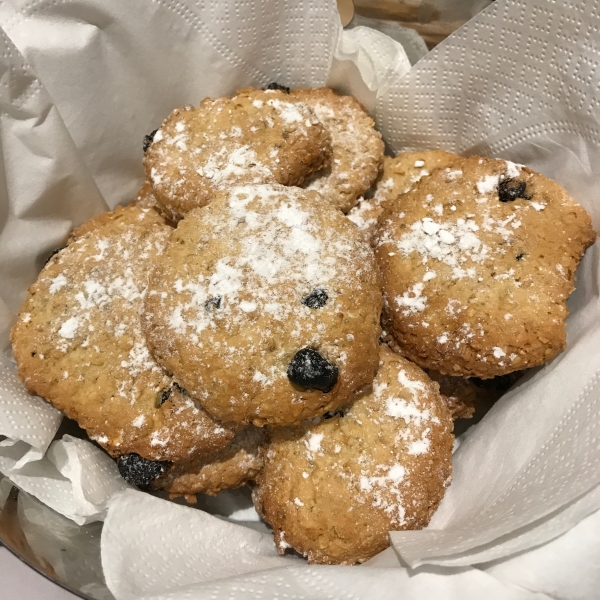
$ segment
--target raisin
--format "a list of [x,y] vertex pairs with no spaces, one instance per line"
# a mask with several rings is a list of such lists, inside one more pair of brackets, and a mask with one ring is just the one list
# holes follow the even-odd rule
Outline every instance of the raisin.
[[183,395],[188,395],[187,390],[180,386],[177,382],[173,382],[173,388]]
[[524,253],[520,253],[516,256],[516,260],[519,261],[524,258],[525,254]]
[[327,303],[328,299],[328,295],[325,289],[315,289],[309,294],[302,299],[301,303],[306,306],[310,308],[317,309],[322,308]]
[[63,246],[63,247],[53,250],[46,260],[45,263],[45,265],[56,255],[67,247],[68,246]]
[[527,200],[531,199],[531,196],[525,194],[526,186],[526,182],[511,178],[507,178],[499,182],[498,187],[499,200],[504,203],[513,201],[519,198],[527,199]]
[[207,311],[209,311],[213,309],[217,309],[221,308],[222,296],[217,296],[212,298],[211,298],[205,302],[204,306]]
[[314,388],[326,393],[332,390],[336,383],[338,378],[338,370],[337,366],[331,363],[312,348],[303,348],[297,352],[288,367],[287,374],[291,382],[305,388]]
[[289,87],[283,86],[275,82],[271,82],[266,88],[268,90],[277,90],[282,91],[287,94],[291,93],[290,92],[290,88]]
[[157,402],[157,408],[161,407],[172,395],[173,391],[177,391],[182,394],[187,395],[187,391],[177,383],[173,382],[172,386],[163,390]]
[[169,399],[171,395],[173,390],[172,387],[170,387],[162,391],[160,397],[158,401],[158,407],[160,407]]
[[159,129],[155,129],[149,134],[144,136],[143,143],[143,151],[146,152],[149,148],[153,141],[154,137]]
[[140,488],[144,488],[149,486],[154,481],[164,474],[170,465],[168,461],[160,461],[150,460],[142,457],[136,453],[130,453],[119,457],[118,462],[118,469],[120,474],[127,482]]

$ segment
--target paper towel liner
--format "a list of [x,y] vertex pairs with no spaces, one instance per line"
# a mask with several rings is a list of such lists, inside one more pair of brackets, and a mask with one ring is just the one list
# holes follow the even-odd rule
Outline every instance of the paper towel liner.
[[102,560],[108,586],[118,600],[195,600],[199,598],[229,598],[233,600],[255,598],[323,600],[355,600],[368,597],[380,600],[419,600],[434,598],[460,598],[464,600],[550,600],[548,596],[518,589],[474,568],[410,571],[391,561],[384,566],[365,565],[355,568],[332,566],[310,566],[303,560],[277,555],[271,534],[262,534],[237,525],[223,522],[201,511],[167,503],[137,491],[127,491],[117,495],[111,505],[102,535]]
[[[33,281],[49,251],[63,241],[70,227],[105,208],[98,187],[111,206],[131,198],[141,179],[141,137],[177,104],[196,102],[206,94],[228,94],[245,84],[263,85],[272,80],[291,85],[321,85],[326,80],[354,93],[373,110],[383,135],[393,149],[442,147],[460,152],[498,155],[528,164],[560,181],[598,220],[600,205],[591,194],[598,174],[600,130],[596,117],[598,49],[591,41],[600,28],[598,12],[591,0],[563,8],[545,0],[526,3],[500,0],[421,61],[405,78],[406,58],[393,44],[369,30],[340,35],[333,2],[224,2],[206,7],[184,2],[14,1],[0,4],[0,22],[51,94],[46,93],[6,36],[1,36],[3,79],[0,93],[4,168],[0,188],[10,202],[0,241],[2,342],[6,348],[7,330],[29,283]],[[584,259],[577,291],[570,300],[569,350],[504,397],[477,427],[471,430],[455,455],[455,480],[428,531],[392,533],[396,550],[412,566],[425,562],[456,565],[486,561],[551,540],[597,507],[598,464],[598,356],[592,340],[598,326],[598,256],[596,247]],[[104,455],[88,443],[70,440],[49,454],[46,479],[21,474],[39,496],[66,481],[70,490],[63,511],[78,519],[102,518],[108,498],[82,490],[83,472]],[[8,436],[0,455],[13,471],[33,445],[20,440],[0,410],[0,433]],[[58,418],[29,427],[40,448],[47,447]],[[340,570],[350,590],[370,568]],[[115,501],[109,510],[109,522],[117,523],[123,504]],[[186,509],[160,501],[161,508],[189,518]],[[116,544],[120,538],[107,525],[103,533]],[[312,569],[318,573],[334,573],[334,568]],[[144,515],[152,528],[153,513]],[[36,469],[35,462],[20,468]]]

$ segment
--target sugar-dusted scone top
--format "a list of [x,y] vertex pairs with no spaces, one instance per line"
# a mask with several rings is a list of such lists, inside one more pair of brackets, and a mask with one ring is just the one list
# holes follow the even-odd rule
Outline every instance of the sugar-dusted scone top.
[[315,172],[330,165],[331,155],[331,136],[306,104],[291,99],[289,95],[279,90],[257,90],[249,88],[241,91],[233,98],[206,99],[196,108],[189,106],[174,110],[155,133],[144,159],[147,180],[151,183],[155,196],[171,220],[177,221],[192,209],[208,204],[219,190],[238,184],[277,183],[288,185],[298,185]]
[[[378,178],[371,198],[362,199],[357,206],[348,213],[348,218],[370,237],[375,229],[378,219],[390,201],[407,192],[419,181],[432,173],[435,169],[449,166],[458,156],[452,153],[441,150],[419,152],[406,152],[400,153],[394,158],[388,156],[384,157],[383,170]],[[397,209],[401,210],[402,204],[398,203]]]
[[302,101],[309,105],[331,135],[333,152],[330,167],[314,175],[303,187],[320,192],[331,203],[346,213],[357,203],[359,197],[367,191],[375,181],[380,171],[383,160],[384,146],[381,135],[375,128],[375,123],[353,97],[340,95],[329,88],[316,88],[314,89],[299,89],[291,91],[291,97]]
[[256,508],[273,528],[275,543],[282,554],[289,546],[307,557],[310,563],[335,564],[351,564],[364,561],[389,546],[388,532],[392,530],[417,529],[426,526],[441,500],[450,481],[453,440],[451,415],[438,392],[438,388],[419,367],[382,346],[380,367],[371,391],[359,397],[340,415],[314,422],[308,421],[299,426],[275,429],[265,453],[265,466],[257,481],[258,487],[254,494]]
[[541,364],[551,359],[565,347],[566,300],[572,291],[577,266],[585,250],[596,239],[589,215],[557,183],[527,168],[502,160],[472,157],[459,160],[421,180],[410,192],[391,202],[380,219],[373,243],[384,281],[384,326],[394,337],[402,353],[418,364],[445,374],[489,378]]
[[30,289],[11,334],[18,371],[29,392],[43,397],[83,427],[94,440],[114,456],[134,453],[151,460],[179,462],[226,445],[235,433],[235,427],[219,423],[202,410],[153,359],[148,350],[141,328],[140,314],[148,280],[148,268],[164,250],[171,230],[154,211],[131,207],[117,210],[79,229],[75,240],[50,260]]
[[288,424],[326,412],[347,401],[355,390],[372,382],[378,363],[378,345],[381,298],[379,276],[370,247],[342,213],[327,203],[315,192],[277,185],[241,186],[221,194],[209,205],[187,215],[178,225],[164,254],[156,262],[146,298],[145,331],[153,355],[211,414],[222,420],[256,424]]

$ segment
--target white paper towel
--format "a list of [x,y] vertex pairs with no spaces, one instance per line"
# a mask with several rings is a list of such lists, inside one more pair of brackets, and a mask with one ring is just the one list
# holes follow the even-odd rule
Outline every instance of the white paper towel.
[[81,525],[104,519],[109,502],[113,496],[129,487],[119,474],[115,462],[104,452],[89,442],[66,435],[61,440],[54,441],[43,458],[23,464],[22,455],[28,448],[24,442],[18,442],[0,453],[0,471],[8,477],[16,486],[35,497],[54,510]]
[[[525,553],[518,554],[512,558],[482,566],[486,572],[501,580],[512,583],[526,589],[540,591],[553,598],[568,600],[588,600],[598,597],[600,586],[600,511],[582,521],[565,534],[552,542]],[[564,577],[567,572],[572,573],[571,577]]]
[[[205,95],[228,94],[246,84],[263,85],[273,80],[292,86],[332,83],[353,91],[373,110],[385,139],[394,149],[444,147],[451,150],[506,156],[553,176],[593,213],[598,224],[600,205],[592,194],[598,177],[600,130],[597,121],[598,49],[593,41],[600,25],[592,0],[562,7],[548,0],[499,0],[401,78],[409,65],[399,47],[369,30],[340,34],[334,2],[225,1],[217,3],[74,0],[12,0],[0,4],[0,22],[48,89],[48,95],[6,37],[0,60],[12,84],[1,88],[5,187],[0,187],[10,205],[1,236],[2,343],[6,345],[7,326],[48,250],[60,244],[70,227],[104,208],[96,184],[111,205],[131,199],[142,178],[140,141],[176,104],[196,103]],[[577,290],[570,303],[569,350],[506,396],[466,438],[455,455],[455,481],[428,531],[392,534],[397,551],[410,563],[473,564],[530,548],[554,537],[598,507],[598,369],[600,362],[593,340],[598,328],[598,256],[596,246],[584,261]],[[118,599],[138,595],[185,598],[227,590],[234,595],[261,589],[264,597],[275,597],[274,589],[299,598],[386,596],[400,589],[408,597],[430,597],[444,589],[465,599],[477,590],[486,597],[531,598],[533,593],[504,586],[488,574],[472,568],[410,570],[369,565],[354,569],[309,567],[293,558],[278,558],[262,534],[132,491],[116,495],[104,529],[103,560],[106,576]],[[30,463],[19,484],[80,522],[101,518],[120,481],[111,460],[94,447],[69,439],[58,443],[44,460]],[[134,572],[145,573],[142,556],[156,569],[161,560],[170,567],[151,589]],[[0,449],[12,469],[30,448],[15,435],[12,446]],[[86,475],[105,459],[101,487]],[[44,467],[46,481],[31,471]],[[210,574],[232,578],[214,583]],[[123,571],[121,561],[128,559],[130,575]],[[51,497],[64,484],[67,494]],[[196,567],[184,557],[197,557]],[[180,587],[168,593],[167,583]],[[33,172],[35,186],[26,185]]]
[[215,2],[128,0],[124,2],[100,0],[6,0],[0,4],[0,23],[46,87],[65,123],[82,157],[110,206],[131,201],[143,182],[142,141],[144,135],[157,128],[174,107],[198,103],[206,96],[229,94],[249,85],[266,85],[274,80],[289,86],[325,85],[340,25],[335,2],[283,0],[274,2],[251,0]]
[[450,570],[410,572],[406,569],[366,565],[353,569],[336,566],[311,567],[304,560],[291,556],[278,557],[270,534],[263,534],[232,523],[224,523],[215,517],[194,509],[167,503],[136,491],[127,491],[116,496],[110,508],[102,536],[102,560],[108,586],[118,600],[194,600],[198,598],[228,598],[232,600],[245,600],[249,598],[309,600],[356,600],[369,597],[381,600],[411,600],[435,598],[460,598],[464,600],[550,600],[548,596],[527,591],[505,583],[477,569],[467,568]]

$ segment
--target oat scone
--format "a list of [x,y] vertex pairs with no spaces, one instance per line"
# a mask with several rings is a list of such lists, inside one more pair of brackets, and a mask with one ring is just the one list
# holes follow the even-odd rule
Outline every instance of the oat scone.
[[[148,282],[148,267],[163,252],[171,230],[154,211],[129,206],[95,219],[93,225],[82,226],[79,230],[89,229],[51,259],[29,291],[11,335],[19,375],[30,393],[39,395],[80,424],[97,443],[115,457],[128,456],[129,472],[151,467],[142,465],[143,460],[180,462],[227,445],[234,435],[237,427],[219,423],[206,413],[154,360],[149,352],[142,332],[140,315]],[[157,473],[165,470],[155,465]]]
[[175,466],[163,477],[157,480],[153,485],[156,489],[163,489],[169,493],[171,498],[182,496],[192,503],[196,502],[196,494],[200,493],[214,496],[227,489],[236,488],[256,479],[263,467],[263,457],[261,451],[262,446],[266,443],[267,434],[265,428],[258,428],[250,425],[240,430],[226,447],[211,454],[198,457],[189,463]]
[[449,167],[436,170],[405,195],[392,201],[381,217],[373,242],[377,259],[383,275],[384,302],[383,321],[385,330],[392,334],[402,354],[421,366],[445,374],[486,379],[542,364],[564,349],[566,341],[565,322],[568,312],[566,302],[574,287],[575,272],[585,250],[595,239],[590,217],[557,183],[526,167],[502,160],[472,157],[457,160]]
[[280,554],[290,547],[307,557],[310,563],[333,564],[351,564],[363,562],[389,546],[388,531],[419,528],[426,526],[449,485],[452,470],[453,426],[451,415],[438,391],[438,386],[417,366],[382,345],[380,367],[371,392],[362,395],[339,415],[327,419],[305,422],[299,426],[275,429],[265,453],[265,466],[257,481],[258,486],[253,495],[258,511],[273,528],[275,542]]
[[114,211],[104,212],[89,219],[72,231],[68,240],[69,244],[85,236],[87,233],[111,223],[119,226],[128,224],[137,225],[141,223],[149,225],[166,225],[165,220],[153,211],[143,210],[143,217],[139,217],[142,213],[138,211],[133,211],[126,207],[117,206]]
[[[358,205],[349,212],[348,217],[352,222],[370,237],[374,231],[379,217],[385,209],[388,202],[409,191],[418,181],[432,173],[435,169],[449,166],[459,156],[452,153],[441,150],[399,153],[395,158],[384,156],[383,170],[376,183],[372,198],[366,198],[361,200]],[[397,209],[402,210],[400,203]]]
[[315,172],[330,165],[331,155],[331,136],[306,104],[292,99],[289,95],[279,90],[257,90],[250,88],[239,91],[234,98],[204,99],[197,108],[189,106],[174,110],[155,133],[146,150],[144,161],[147,179],[151,184],[156,198],[170,219],[176,222],[192,209],[208,204],[218,191],[238,184],[276,183],[293,186],[301,184]]
[[384,145],[381,135],[375,128],[375,123],[353,97],[340,95],[329,88],[316,88],[312,89],[296,89],[291,92],[290,97],[304,102],[311,107],[320,121],[331,134],[333,152],[330,167],[323,171],[317,173],[302,187],[319,192],[332,204],[346,213],[356,204],[358,200],[374,183],[381,169],[384,152]]
[[239,186],[221,194],[212,203],[187,215],[178,225],[164,254],[156,260],[145,302],[145,332],[152,354],[216,419],[260,426],[288,424],[332,410],[349,399],[356,390],[371,383],[377,369],[381,302],[379,275],[371,248],[343,215],[315,192],[279,185]]

